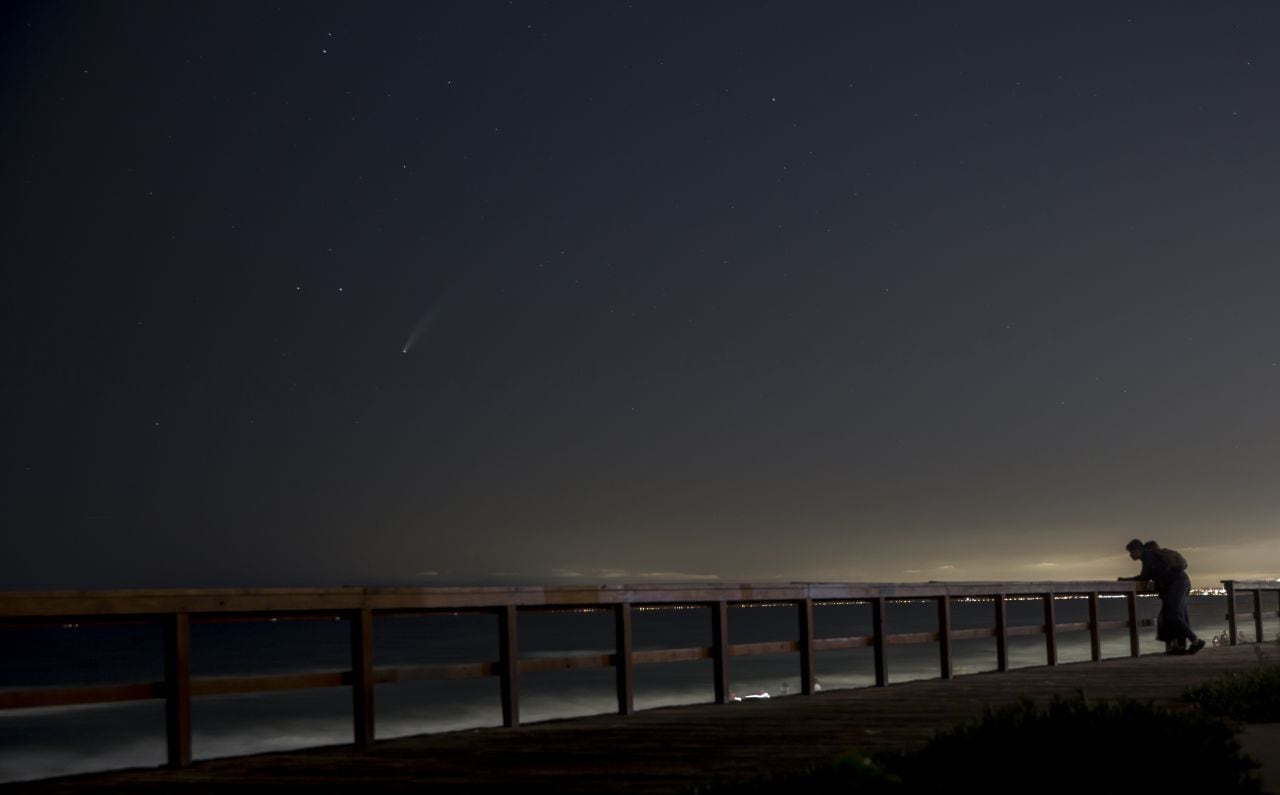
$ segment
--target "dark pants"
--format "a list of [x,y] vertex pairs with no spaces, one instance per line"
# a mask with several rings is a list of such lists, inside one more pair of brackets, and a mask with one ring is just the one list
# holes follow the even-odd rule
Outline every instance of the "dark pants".
[[1190,586],[1189,579],[1185,572],[1180,572],[1161,589],[1162,610],[1159,618],[1157,636],[1159,640],[1185,643],[1196,641],[1196,636],[1190,625],[1188,602]]

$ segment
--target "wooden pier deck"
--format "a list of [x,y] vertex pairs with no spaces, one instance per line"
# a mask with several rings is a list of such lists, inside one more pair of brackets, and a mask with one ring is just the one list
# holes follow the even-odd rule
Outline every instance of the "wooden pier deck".
[[[1019,669],[791,697],[720,705],[708,704],[648,710],[627,716],[605,715],[528,725],[401,738],[363,746],[345,745],[196,762],[187,768],[133,770],[55,779],[0,788],[4,792],[74,793],[107,791],[150,792],[231,792],[246,785],[263,785],[275,790],[340,792],[403,791],[459,792],[514,787],[569,793],[671,793],[708,780],[745,777],[799,767],[856,748],[868,752],[916,747],[934,732],[980,715],[987,706],[1013,703],[1022,695],[1040,702],[1081,690],[1090,699],[1130,698],[1172,705],[1185,688],[1227,673],[1255,668],[1259,651],[1270,661],[1280,661],[1280,647],[1270,643],[1208,648],[1196,656],[1150,655]],[[1264,759],[1263,778],[1270,791],[1280,793],[1280,733],[1271,728],[1253,736],[1246,748]]]

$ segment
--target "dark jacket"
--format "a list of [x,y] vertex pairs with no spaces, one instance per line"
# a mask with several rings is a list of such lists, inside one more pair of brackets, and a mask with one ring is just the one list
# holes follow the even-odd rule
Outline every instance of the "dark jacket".
[[1150,580],[1154,582],[1159,590],[1163,592],[1177,580],[1186,567],[1186,562],[1176,551],[1163,549],[1150,550],[1144,549],[1141,556],[1142,570],[1137,576],[1130,578],[1140,581]]
[[1187,570],[1187,563],[1184,557],[1179,554],[1176,550],[1163,548],[1156,550],[1165,562],[1167,568],[1174,573]]

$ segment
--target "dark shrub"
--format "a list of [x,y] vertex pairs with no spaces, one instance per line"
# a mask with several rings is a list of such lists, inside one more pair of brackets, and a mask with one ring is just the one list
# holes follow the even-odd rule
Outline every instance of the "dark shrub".
[[751,779],[744,782],[706,785],[692,790],[692,795],[764,795],[768,793],[786,793],[790,795],[846,795],[853,792],[862,795],[894,795],[905,792],[898,777],[888,773],[874,761],[857,752],[849,752],[830,763],[782,773],[777,773]]
[[1091,704],[1080,696],[1054,700],[1046,709],[1038,709],[1028,700],[1011,707],[988,711],[982,719],[936,735],[924,748],[910,753],[885,755],[874,760],[852,753],[833,763],[741,783],[700,788],[697,792],[721,794],[784,793],[788,795],[946,793],[950,795],[973,791],[988,795],[1035,793],[1103,795],[1165,789],[1221,795],[1261,792],[1255,761],[1241,753],[1230,725],[1194,712],[1174,712],[1128,701]]
[[1183,699],[1197,703],[1205,714],[1223,717],[1244,722],[1280,722],[1280,665],[1260,662],[1259,669],[1243,673],[1233,673],[1188,690]]
[[1198,714],[1169,711],[1130,701],[1091,704],[1079,696],[1069,699],[1055,699],[1045,710],[1038,710],[1029,702],[989,712],[981,720],[935,736],[921,751],[884,759],[886,768],[901,775],[912,793],[952,792],[973,787],[985,793],[1127,793],[1171,786],[1179,791],[1226,793],[1260,793],[1255,761],[1241,753],[1231,726]]

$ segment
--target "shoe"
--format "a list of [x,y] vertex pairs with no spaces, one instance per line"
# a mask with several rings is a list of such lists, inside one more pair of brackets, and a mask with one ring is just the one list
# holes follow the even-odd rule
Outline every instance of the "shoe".
[[1175,646],[1166,650],[1165,655],[1185,655],[1189,653],[1187,649],[1180,647]]
[[1204,648],[1206,642],[1202,639],[1198,639],[1187,648],[1186,653],[1189,654],[1194,654]]

